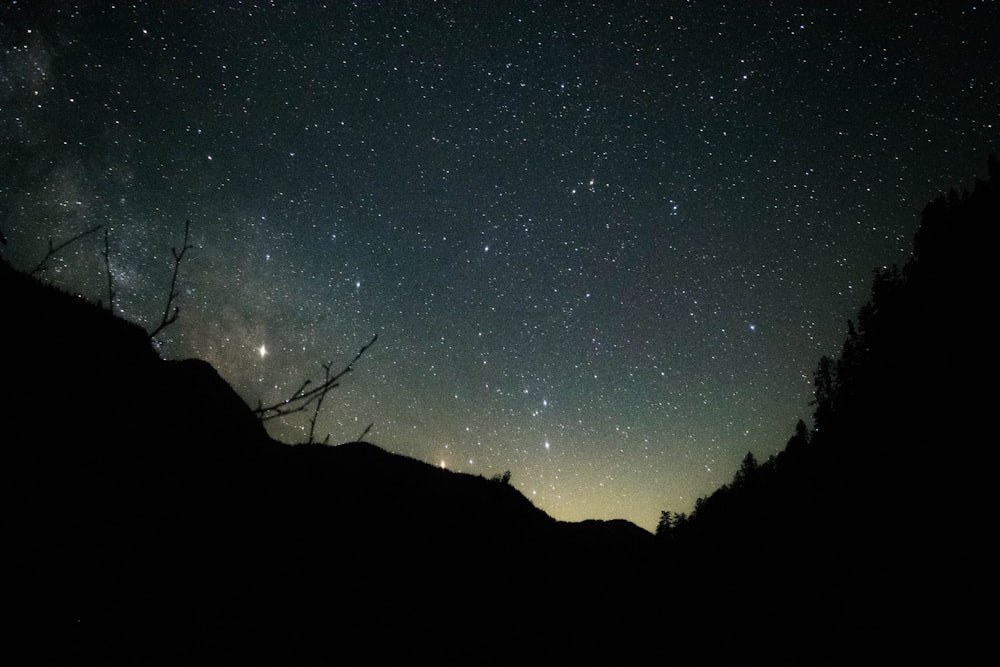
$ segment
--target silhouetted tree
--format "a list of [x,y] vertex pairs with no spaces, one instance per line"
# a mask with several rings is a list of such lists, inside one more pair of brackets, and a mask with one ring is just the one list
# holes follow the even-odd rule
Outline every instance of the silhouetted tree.
[[658,536],[668,536],[672,528],[672,512],[665,510],[660,512],[660,518],[657,525],[655,533]]
[[495,474],[490,480],[504,485],[509,485],[511,478],[511,474],[510,470],[506,470],[503,474]]
[[820,431],[827,426],[829,421],[835,410],[835,396],[836,390],[835,381],[834,362],[828,357],[824,355],[820,359],[817,369],[814,373],[814,399],[812,403],[815,407],[814,414],[814,430]]
[[656,527],[655,534],[658,539],[663,542],[670,542],[673,537],[673,533],[677,517],[669,510],[661,511],[660,518]]
[[786,444],[785,451],[790,452],[797,452],[804,448],[809,443],[809,431],[804,421],[800,418],[796,424],[795,433]]
[[839,393],[856,381],[860,366],[863,362],[865,346],[853,322],[850,318],[847,322],[847,332],[846,339],[843,345],[841,355],[836,365],[836,378]]
[[734,477],[732,487],[738,489],[746,487],[754,477],[758,470],[758,464],[752,452],[748,451],[742,460],[741,465]]

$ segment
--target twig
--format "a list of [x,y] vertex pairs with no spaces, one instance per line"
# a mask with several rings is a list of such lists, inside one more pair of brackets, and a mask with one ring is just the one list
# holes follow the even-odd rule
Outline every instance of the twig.
[[55,246],[50,237],[49,242],[49,248],[47,253],[37,265],[30,271],[30,275],[34,275],[46,269],[48,261],[54,256],[68,246],[92,234],[101,229],[102,225],[97,225]]
[[107,281],[108,301],[108,307],[111,312],[114,312],[114,301],[115,293],[113,289],[112,275],[110,267],[109,231],[110,229],[106,228],[104,230],[104,248],[103,255],[105,264]]
[[149,334],[149,338],[153,338],[169,325],[176,321],[179,311],[179,306],[173,306],[173,311],[170,310],[177,295],[176,290],[176,284],[180,263],[187,251],[193,247],[189,243],[189,234],[190,220],[186,220],[184,230],[183,242],[180,251],[175,248],[170,249],[174,258],[174,268],[165,308],[159,325]]
[[364,437],[370,432],[374,425],[374,421],[367,426],[364,430],[356,439],[357,442],[363,441]]
[[[268,421],[272,419],[283,417],[303,411],[308,407],[317,402],[321,403],[327,392],[338,386],[340,378],[352,371],[353,366],[377,340],[379,334],[375,334],[369,342],[363,346],[351,361],[342,370],[331,376],[329,371],[330,365],[324,365],[325,373],[324,382],[307,391],[306,387],[311,383],[307,379],[292,396],[275,404],[264,406],[259,402],[257,408],[254,412],[261,421]],[[312,441],[313,429],[311,425],[310,434],[310,442]],[[318,413],[318,405],[315,412]],[[315,420],[314,413],[313,424]]]
[[[307,443],[312,444],[314,440],[314,434],[315,426],[321,407],[323,401],[326,395],[326,391],[320,393],[315,403],[313,414],[310,419],[310,428]],[[325,384],[329,381],[332,362],[323,365],[324,372],[325,376],[324,383]]]

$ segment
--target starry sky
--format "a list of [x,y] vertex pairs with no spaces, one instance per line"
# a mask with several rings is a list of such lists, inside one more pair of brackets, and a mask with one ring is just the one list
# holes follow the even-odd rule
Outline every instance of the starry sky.
[[[905,261],[922,206],[941,191],[969,185],[1000,145],[1000,8],[996,2],[330,2],[22,2],[0,8],[0,222],[7,260],[23,270],[35,266],[50,246],[100,224],[107,228],[116,312],[153,330],[161,317],[185,220],[191,220],[191,245],[177,278],[179,317],[156,341],[164,358],[201,357],[211,362],[251,406],[287,398],[306,379],[323,380],[323,364],[343,367],[376,332],[379,338],[325,401],[315,435],[337,444],[361,436],[387,449],[455,470],[491,476],[510,470],[513,485],[558,520],[625,518],[653,530],[661,510],[690,513],[695,500],[729,481],[748,450],[761,460],[783,448],[799,417],[811,423],[812,372],[821,354],[838,354],[849,319],[867,297],[873,268]],[[108,304],[103,231],[83,238],[52,259],[41,278]],[[267,422],[272,436],[292,444],[308,438],[309,414]]]

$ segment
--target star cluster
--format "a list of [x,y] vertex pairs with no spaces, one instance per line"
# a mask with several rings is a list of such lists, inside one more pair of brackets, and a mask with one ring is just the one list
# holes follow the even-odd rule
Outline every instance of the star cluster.
[[[783,447],[799,417],[809,421],[813,371],[820,354],[837,354],[849,318],[867,297],[872,268],[905,260],[921,206],[944,189],[968,183],[999,145],[1000,10],[995,3],[610,2],[244,3],[13,3],[0,10],[0,221],[10,262],[28,269],[56,242],[100,223],[108,232],[115,311],[152,329],[159,322],[185,220],[191,219],[191,244],[178,278],[179,319],[158,337],[163,356],[206,358],[252,406],[288,397],[306,380],[347,363],[376,332],[380,337],[325,401],[315,432],[339,443],[361,435],[388,449],[438,465],[488,476],[510,470],[513,484],[557,519],[626,518],[652,530],[661,510],[690,512],[695,499],[729,480],[747,450],[761,459]],[[43,278],[108,303],[102,240],[95,233],[51,260]],[[305,414],[269,422],[272,435],[289,443],[306,440],[310,422]]]

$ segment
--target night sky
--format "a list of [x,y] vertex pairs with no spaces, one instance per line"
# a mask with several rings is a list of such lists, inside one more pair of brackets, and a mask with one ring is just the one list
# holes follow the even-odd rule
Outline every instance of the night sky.
[[[164,358],[197,356],[210,361],[252,407],[288,396],[307,378],[323,379],[322,363],[344,366],[376,332],[380,337],[322,406],[315,438],[350,442],[374,424],[365,438],[396,453],[487,477],[510,470],[514,486],[557,519],[626,518],[653,530],[661,510],[690,513],[695,500],[729,481],[747,450],[761,460],[783,448],[799,417],[811,425],[812,372],[822,354],[838,354],[848,320],[867,298],[873,268],[905,261],[922,206],[944,189],[969,186],[1000,146],[1000,4],[993,2],[740,2],[272,2],[5,2],[0,12],[0,222],[10,263],[29,270],[57,243],[99,224],[108,228],[116,311],[152,330],[160,320],[185,219],[191,219],[191,244],[177,280],[180,317],[157,340]],[[81,239],[49,263],[41,278],[108,305],[101,232]],[[271,435],[291,444],[308,438],[308,413],[269,423]]]

